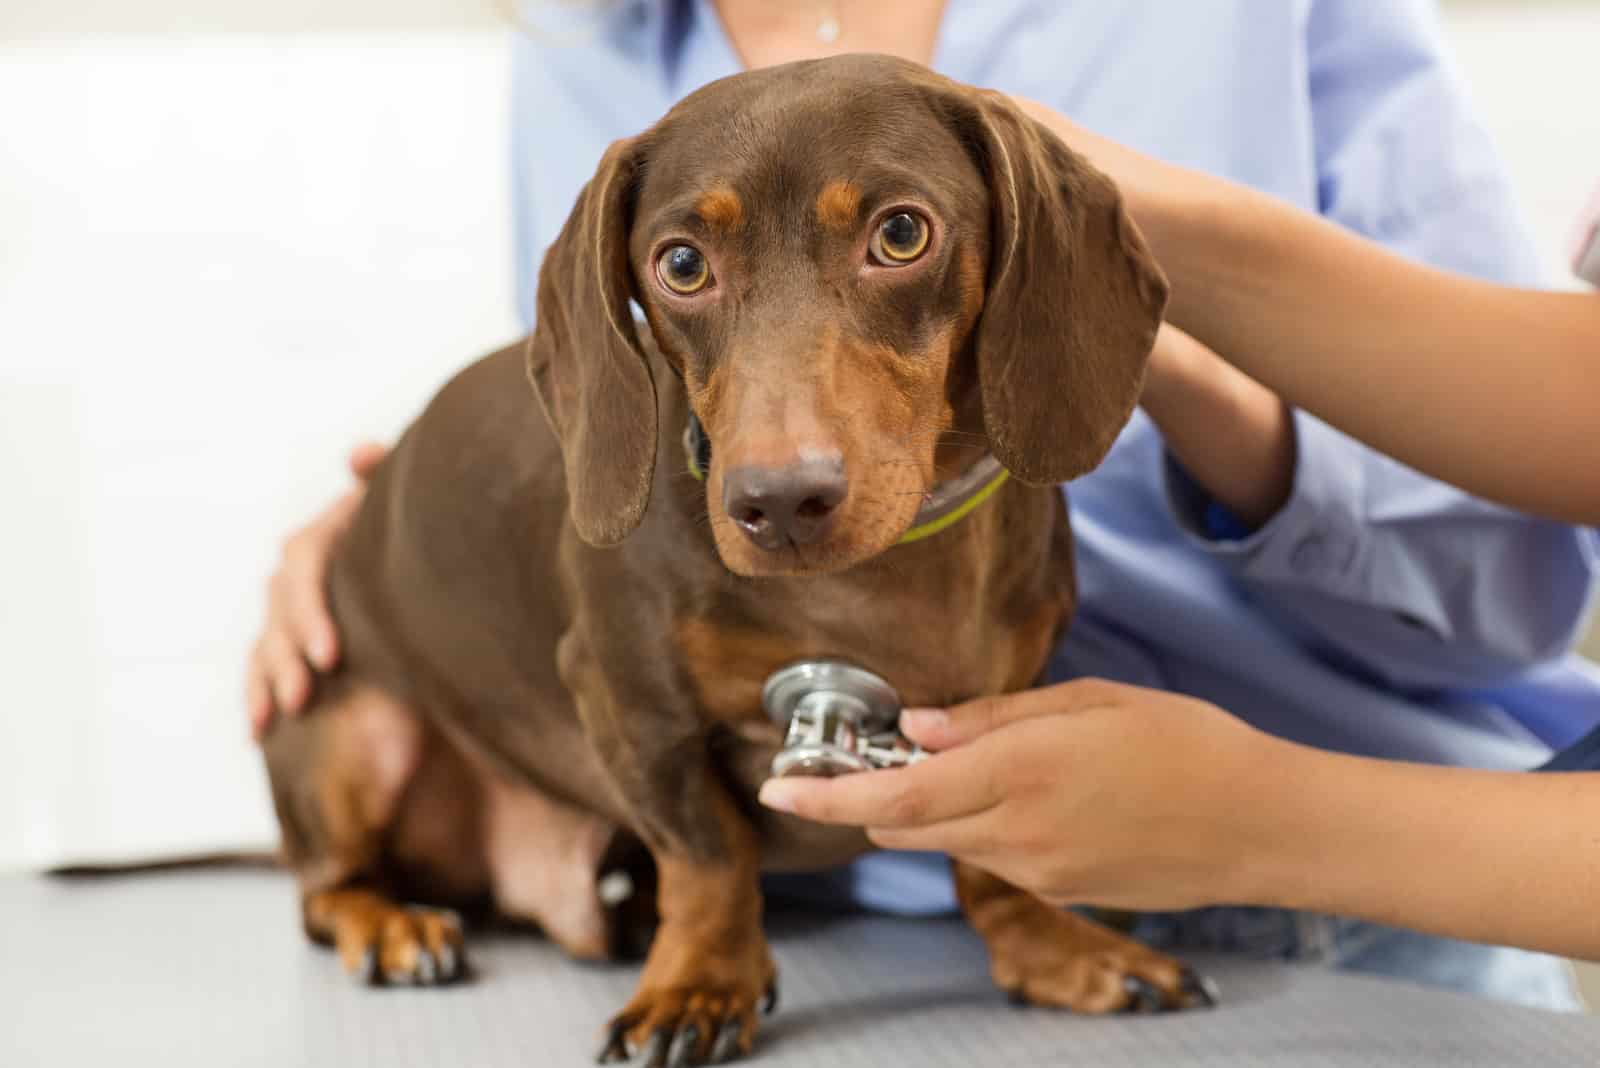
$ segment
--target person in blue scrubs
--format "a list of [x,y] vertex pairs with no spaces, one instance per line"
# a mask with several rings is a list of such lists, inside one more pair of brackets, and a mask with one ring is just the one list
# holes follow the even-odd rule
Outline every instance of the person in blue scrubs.
[[[1581,532],[1477,499],[1395,462],[1249,381],[1218,374],[1161,378],[1179,391],[1151,394],[1102,467],[1071,486],[1079,570],[1079,616],[1051,665],[1054,679],[1095,678],[1191,695],[1278,737],[1343,754],[1489,769],[1531,768],[1600,723],[1600,675],[1570,656],[1596,576],[1593,547]],[[518,277],[524,320],[531,326],[538,264],[608,142],[644,129],[688,91],[745,68],[854,50],[898,53],[966,82],[1028,98],[1151,156],[1264,191],[1420,261],[1503,283],[1532,283],[1538,270],[1501,169],[1455,78],[1430,4],[1416,0],[1221,0],[1092,4],[1029,0],[843,0],[778,5],[767,0],[617,0],[584,6],[528,2],[514,54],[513,179]],[[1173,948],[1230,948],[1400,975],[1550,1008],[1577,1006],[1563,962],[1548,956],[1450,941],[1311,911],[1215,909],[1147,917],[1141,934]],[[321,570],[359,496],[357,489],[288,542],[249,682],[255,723],[302,705],[312,671],[332,666],[339,646],[321,599]],[[813,891],[836,892],[865,907],[917,914],[954,908],[945,860],[929,854],[871,856]],[[1199,433],[1182,412],[1240,433]]]
[[[947,851],[1062,904],[1088,901],[1137,909],[1225,901],[1275,904],[1378,919],[1440,934],[1600,960],[1595,894],[1600,887],[1600,728],[1544,764],[1541,775],[1434,767],[1333,754],[1271,738],[1206,703],[1168,693],[1089,679],[947,710],[908,710],[901,727],[938,756],[906,770],[854,776],[835,782],[775,780],[763,787],[764,803],[819,820],[861,825],[884,847]],[[1600,527],[1600,467],[1586,461],[1600,442],[1600,298],[1491,285],[1407,261],[1269,197],[1130,153],[1035,105],[1034,114],[1115,176],[1176,286],[1170,320],[1156,346],[1151,376],[1229,378],[1212,347],[1289,400],[1413,465],[1515,507]],[[1579,277],[1600,286],[1600,203],[1580,225],[1573,266]]]

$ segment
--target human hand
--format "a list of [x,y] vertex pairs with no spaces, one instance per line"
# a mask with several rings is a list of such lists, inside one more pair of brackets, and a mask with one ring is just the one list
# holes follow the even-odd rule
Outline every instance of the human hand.
[[328,609],[324,582],[334,549],[349,527],[365,493],[368,479],[388,452],[387,447],[367,441],[353,449],[347,462],[358,484],[284,542],[278,567],[269,582],[267,615],[263,631],[254,646],[247,667],[247,707],[253,736],[259,741],[278,712],[291,717],[299,714],[311,693],[312,669],[322,673],[331,670],[339,660],[339,636]]
[[1152,244],[1159,259],[1168,216],[1188,208],[1196,183],[1189,172],[1098,134],[1047,106],[1027,98],[1012,95],[1011,102],[1027,116],[1048,129],[1067,145],[1112,179],[1121,191],[1130,214]]
[[1235,877],[1250,845],[1245,816],[1259,804],[1265,769],[1280,766],[1294,749],[1261,734],[1212,705],[1183,696],[1096,680],[1082,680],[1004,697],[983,699],[947,710],[906,711],[901,730],[935,755],[909,767],[824,779],[773,779],[762,786],[761,800],[767,807],[824,823],[860,826],[883,848],[943,852],[984,869],[1056,905],[1091,904],[1137,910],[1178,909],[1241,899]]

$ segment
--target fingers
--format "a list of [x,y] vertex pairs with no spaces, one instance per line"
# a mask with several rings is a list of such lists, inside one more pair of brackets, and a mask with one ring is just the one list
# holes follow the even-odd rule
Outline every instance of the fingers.
[[777,779],[764,785],[759,799],[768,807],[818,822],[868,827],[883,831],[923,827],[979,813],[997,804],[1007,791],[993,769],[1004,766],[1007,743],[997,738],[993,747],[968,745],[1002,727],[1029,719],[1113,704],[1125,699],[1131,688],[1097,680],[1084,680],[1013,695],[972,701],[949,710],[909,710],[901,715],[901,728],[906,735],[929,750],[955,750],[906,768],[878,771],[832,779]]
[[854,774],[831,779],[811,778],[772,779],[763,785],[759,799],[767,807],[821,823],[892,829],[919,827],[976,814],[998,803],[1003,787],[991,770],[992,762],[965,752],[928,759],[910,767]]
[[376,442],[367,441],[359,444],[350,452],[348,459],[348,466],[354,476],[364,483],[368,481],[377,467],[387,455],[389,450],[387,446]]
[[998,805],[978,812],[946,821],[911,828],[868,828],[868,839],[881,848],[890,850],[943,853],[960,860],[976,863],[988,857],[997,847],[1001,848],[1009,809]]
[[[340,501],[323,519],[293,536],[286,543],[281,563],[271,582],[267,640],[290,648],[295,660],[306,659],[320,671],[329,671],[336,665],[338,656],[338,634],[327,607],[325,580],[334,547],[348,521],[343,514],[347,501]],[[285,664],[284,657],[273,657],[274,664]]]
[[980,698],[945,710],[908,710],[901,715],[901,730],[913,741],[930,750],[945,750],[964,745],[1009,723],[1057,711],[1054,700],[1040,696],[1052,693],[1052,690],[1034,690],[1010,695]]
[[1097,679],[1083,679],[1009,695],[980,698],[946,710],[930,709],[909,709],[901,714],[900,727],[908,738],[927,749],[937,751],[962,746],[1005,725],[1040,716],[1071,713],[1123,702],[1133,688]]
[[[252,660],[251,673],[261,679],[260,684],[268,696],[270,705],[266,717],[268,723],[274,714],[297,715],[303,708],[311,690],[311,673],[301,654],[291,643],[284,632],[270,632],[259,641]],[[252,690],[257,685],[252,679]]]
[[266,671],[257,649],[252,650],[247,668],[246,689],[247,710],[252,738],[258,742],[262,739],[274,713],[274,704]]
[[263,738],[273,719],[279,713],[289,716],[299,715],[310,696],[312,679],[307,665],[282,632],[269,632],[260,639],[252,651],[247,668],[246,690],[248,714],[252,736],[258,742]]
[[365,483],[389,452],[386,446],[366,441],[352,450],[348,458],[350,470],[363,483],[340,497],[321,516],[286,540],[278,569],[270,580],[267,618],[263,634],[253,650],[247,667],[246,700],[252,735],[259,741],[278,712],[292,717],[302,710],[311,695],[314,670],[325,673],[337,666],[340,656],[339,634],[327,606],[325,579],[334,550],[352,523],[365,492]]
[[263,633],[251,655],[246,682],[247,707],[253,735],[259,740],[276,714],[297,715],[309,700],[313,682],[312,669],[325,674],[337,666],[340,656],[339,633],[328,609],[325,580],[335,547],[347,531],[360,504],[364,486],[346,493],[318,518],[285,541],[279,566],[269,582],[267,617]]
[[286,547],[284,560],[269,584],[269,609],[264,631],[254,647],[247,666],[246,689],[247,710],[253,738],[261,741],[276,714],[294,717],[302,711],[312,692],[311,663],[324,672],[338,663],[337,633],[323,602],[320,564],[307,556],[311,547],[291,541],[294,548]]

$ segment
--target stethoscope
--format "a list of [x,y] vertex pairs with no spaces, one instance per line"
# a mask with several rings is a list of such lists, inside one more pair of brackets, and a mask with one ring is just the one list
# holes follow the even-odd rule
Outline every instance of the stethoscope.
[[927,752],[909,742],[897,729],[901,700],[892,686],[876,674],[843,661],[819,659],[796,662],[770,675],[763,689],[763,703],[770,718],[786,732],[783,744],[771,763],[773,777],[800,776],[828,777],[912,764],[925,757]]

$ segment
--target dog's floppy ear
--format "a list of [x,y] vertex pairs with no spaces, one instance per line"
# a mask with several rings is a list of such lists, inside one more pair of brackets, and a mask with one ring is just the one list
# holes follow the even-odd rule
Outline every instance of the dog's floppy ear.
[[1015,477],[1034,484],[1062,483],[1092,470],[1103,460],[1139,400],[1145,369],[1166,304],[1168,283],[1123,207],[1121,195],[1112,181],[998,93],[961,89],[955,92],[954,119],[989,182],[992,210],[991,255],[984,308],[976,329],[976,355],[985,427],[994,454]]
[[605,546],[617,544],[637,526],[648,502],[656,458],[657,412],[653,375],[637,337],[629,303],[634,287],[627,253],[640,151],[638,139],[617,142],[609,148],[543,262],[538,283],[536,327],[527,351],[527,370],[560,443],[568,485],[570,513],[579,536],[590,544]]

